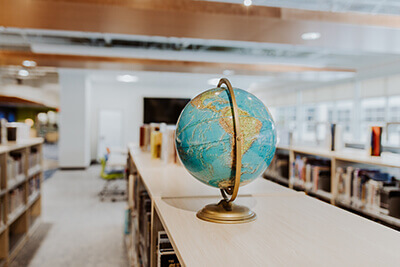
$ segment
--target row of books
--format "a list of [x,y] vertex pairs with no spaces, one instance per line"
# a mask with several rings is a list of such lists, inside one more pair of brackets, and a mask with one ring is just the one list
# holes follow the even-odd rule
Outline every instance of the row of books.
[[16,179],[18,175],[25,173],[24,172],[24,155],[21,153],[10,153],[10,155],[7,159],[7,179],[9,180]]
[[10,214],[17,210],[24,205],[25,201],[25,190],[24,185],[23,185],[16,188],[9,193],[8,212]]
[[291,179],[294,184],[302,185],[305,189],[316,192],[318,190],[326,191],[327,192],[331,192],[331,172],[330,168],[331,164],[329,160],[320,159],[316,158],[304,157],[297,155],[295,160],[293,163],[293,170]]
[[355,168],[350,166],[346,168],[338,167],[336,173],[337,189],[337,202],[349,205],[357,209],[364,209],[371,212],[378,213],[388,214],[395,217],[400,217],[400,210],[396,211],[396,210],[391,211],[390,205],[397,205],[400,200],[400,188],[398,182],[389,174],[379,170]]
[[278,176],[287,179],[289,178],[289,155],[286,155],[276,154],[266,172],[266,175],[270,174],[270,175],[274,176]]
[[158,232],[157,255],[157,266],[160,267],[179,267],[181,266],[175,252],[169,239],[165,231],[160,231]]
[[29,165],[29,169],[30,168],[34,167],[40,163],[40,155],[37,149],[36,148],[32,148],[28,158]]
[[139,240],[139,244],[140,258],[144,266],[148,266],[150,262],[150,249],[151,227],[151,200],[146,191],[141,191],[139,197],[140,201],[138,213]]
[[163,162],[168,163],[176,163],[181,164],[177,154],[175,144],[175,133],[176,125],[168,125],[164,123],[152,123],[141,126],[140,131],[140,146],[143,151],[150,151],[152,158],[160,158]]
[[28,191],[28,195],[30,196],[35,193],[38,193],[40,190],[41,181],[40,174],[38,174],[29,179]]

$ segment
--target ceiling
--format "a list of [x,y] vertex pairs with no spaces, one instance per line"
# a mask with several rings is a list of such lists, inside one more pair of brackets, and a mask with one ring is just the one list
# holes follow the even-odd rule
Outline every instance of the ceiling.
[[[289,8],[321,11],[338,12],[356,12],[372,14],[387,14],[400,15],[400,2],[397,0],[253,0],[252,3],[256,6],[265,6]],[[230,3],[243,3],[243,0],[203,0],[206,1]]]
[[77,32],[73,31],[66,31],[8,28],[4,28],[0,33],[0,50],[31,51],[35,53],[92,56],[98,56],[128,58],[158,59],[178,61],[230,63],[295,65],[322,68],[328,68],[359,69],[394,61],[400,59],[400,54],[365,52],[357,50],[349,51],[319,47],[312,47],[304,45],[296,45],[235,41],[188,38],[178,38],[153,36],[113,34]]
[[[133,1],[83,0],[64,1],[33,0],[28,3],[23,0],[5,0],[0,5],[0,39],[0,65],[12,65],[16,67],[1,70],[3,79],[18,82],[14,77],[24,59],[35,60],[39,66],[66,68],[106,69],[110,71],[110,76],[103,74],[96,78],[114,81],[116,75],[129,72],[141,77],[138,83],[146,86],[150,84],[182,86],[193,80],[206,86],[209,79],[227,76],[234,81],[236,86],[263,92],[277,92],[314,87],[354,79],[400,73],[400,16],[387,16],[382,14],[400,14],[397,10],[400,5],[392,1],[335,0],[271,1],[253,0],[253,6],[247,8],[239,1],[139,0]],[[301,36],[307,32],[320,32],[321,38],[314,40],[303,40]],[[150,75],[157,75],[158,79],[150,79]],[[34,84],[34,79],[22,81]]]

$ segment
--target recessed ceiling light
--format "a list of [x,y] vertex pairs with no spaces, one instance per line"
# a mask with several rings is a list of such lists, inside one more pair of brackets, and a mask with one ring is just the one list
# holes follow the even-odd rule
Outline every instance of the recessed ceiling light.
[[28,67],[35,67],[37,65],[35,61],[28,60],[24,60],[22,64],[23,66]]
[[252,4],[252,0],[244,0],[244,3],[242,3],[246,6],[251,6]]
[[223,74],[227,76],[232,75],[234,74],[234,70],[232,70],[226,69],[228,70],[224,70],[223,73]]
[[305,40],[315,40],[320,38],[321,37],[321,33],[317,32],[306,32],[308,33],[303,33],[301,36],[302,39]]
[[29,72],[27,71],[28,70],[22,69],[18,71],[18,75],[22,77],[25,77],[29,76]]
[[220,80],[219,78],[211,78],[213,79],[209,79],[208,82],[209,85],[217,86]]
[[138,77],[126,74],[127,75],[121,75],[117,76],[117,81],[124,82],[136,82],[138,81]]

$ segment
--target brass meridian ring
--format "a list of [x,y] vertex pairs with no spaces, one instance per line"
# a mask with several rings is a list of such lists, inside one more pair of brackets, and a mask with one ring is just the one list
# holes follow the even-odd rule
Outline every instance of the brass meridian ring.
[[[229,93],[231,100],[233,113],[234,135],[236,155],[235,160],[236,170],[234,183],[233,188],[231,186],[227,189],[221,189],[221,193],[223,197],[228,203],[232,202],[236,199],[238,192],[240,184],[241,173],[242,157],[241,150],[242,146],[242,142],[239,118],[238,108],[236,100],[232,86],[228,79],[222,78],[219,82],[217,87],[221,89],[221,85],[225,84]],[[231,195],[231,198],[229,200],[225,193],[225,192],[229,195]]]

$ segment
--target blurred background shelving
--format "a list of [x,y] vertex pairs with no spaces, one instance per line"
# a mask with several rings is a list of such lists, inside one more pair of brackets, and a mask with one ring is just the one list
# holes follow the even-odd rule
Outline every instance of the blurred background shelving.
[[0,266],[7,266],[15,257],[40,223],[41,207],[41,190],[43,178],[42,163],[42,138],[36,138],[27,140],[21,143],[9,142],[5,145],[0,145],[0,174],[1,184],[0,207],[1,211],[0,216]]
[[330,151],[326,149],[315,147],[287,146],[278,146],[276,154],[271,165],[264,174],[265,178],[297,190],[304,191],[308,194],[348,210],[381,222],[400,230],[400,215],[398,211],[398,200],[397,196],[392,204],[393,212],[390,208],[387,189],[398,189],[399,185],[398,179],[400,172],[400,156],[393,153],[383,153],[381,157],[368,156],[366,151],[357,149],[344,149],[340,151]]

